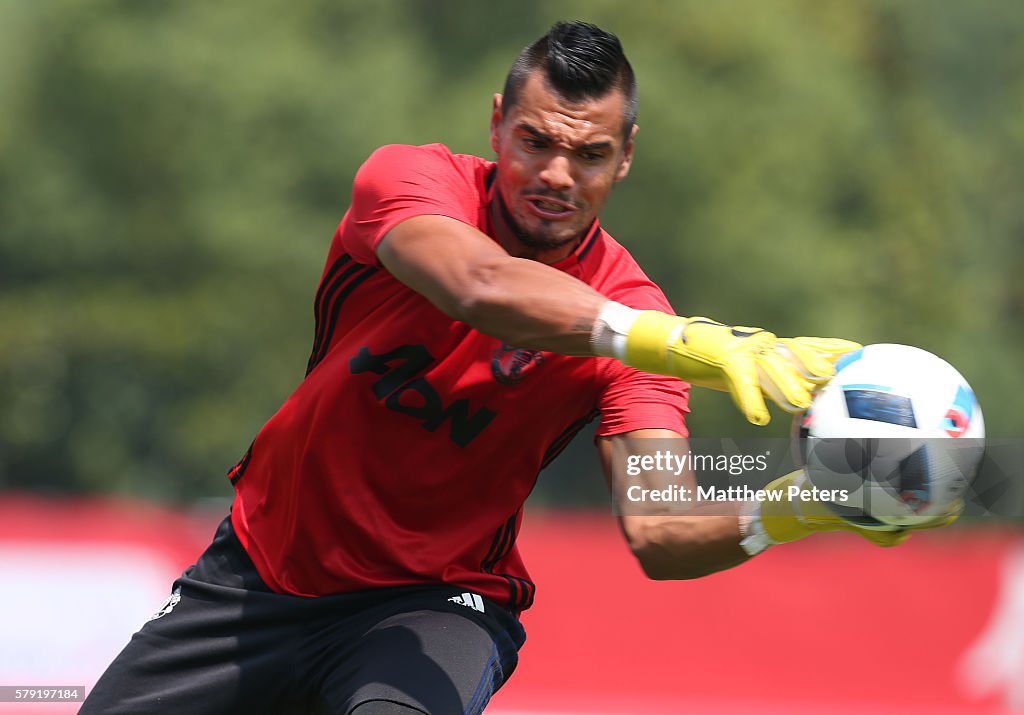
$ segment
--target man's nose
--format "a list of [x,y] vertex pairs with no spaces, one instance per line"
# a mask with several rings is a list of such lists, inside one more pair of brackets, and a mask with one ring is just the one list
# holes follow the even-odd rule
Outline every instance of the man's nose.
[[564,191],[571,188],[574,184],[571,168],[571,164],[568,158],[562,155],[556,155],[547,162],[540,174],[540,179],[549,187],[554,190]]

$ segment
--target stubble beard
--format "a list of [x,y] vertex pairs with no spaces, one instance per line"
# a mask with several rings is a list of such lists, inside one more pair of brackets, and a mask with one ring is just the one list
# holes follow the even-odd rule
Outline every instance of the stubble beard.
[[495,191],[494,195],[498,205],[499,212],[504,223],[520,243],[524,246],[535,251],[550,251],[558,249],[579,241],[582,237],[582,233],[572,235],[565,238],[559,238],[543,230],[529,231],[518,222],[512,214],[505,201],[500,191]]

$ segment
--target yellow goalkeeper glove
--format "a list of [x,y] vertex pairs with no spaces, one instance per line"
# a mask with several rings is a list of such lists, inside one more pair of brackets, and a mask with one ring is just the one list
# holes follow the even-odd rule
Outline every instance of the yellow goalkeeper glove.
[[748,554],[754,555],[770,545],[794,541],[816,532],[847,531],[854,533],[878,546],[891,547],[904,542],[912,531],[942,527],[955,522],[964,507],[960,500],[944,513],[924,523],[905,528],[894,527],[888,530],[863,528],[834,513],[823,501],[811,498],[812,493],[803,470],[796,470],[776,479],[764,487],[767,492],[778,493],[778,499],[767,499],[757,503],[752,514],[741,517],[741,532],[745,539],[741,544]]
[[738,408],[751,423],[765,425],[771,420],[764,398],[768,397],[786,411],[797,412],[810,406],[813,390],[834,375],[834,362],[839,356],[861,346],[851,341],[825,338],[793,338],[780,340],[775,334],[759,328],[728,326],[703,317],[685,318],[656,311],[636,311],[609,300],[596,321],[591,343],[598,354],[617,357],[632,366],[647,372],[677,376],[695,385],[730,392]]
[[[900,529],[882,531],[862,528],[844,519],[830,510],[825,503],[815,499],[801,500],[797,493],[806,491],[804,470],[796,470],[773,481],[764,488],[770,492],[780,492],[779,500],[765,500],[760,503],[760,519],[765,532],[772,542],[779,543],[794,541],[816,532],[837,531],[843,530],[853,532],[879,546],[893,546],[904,542],[910,533]],[[791,488],[800,490],[794,493]]]

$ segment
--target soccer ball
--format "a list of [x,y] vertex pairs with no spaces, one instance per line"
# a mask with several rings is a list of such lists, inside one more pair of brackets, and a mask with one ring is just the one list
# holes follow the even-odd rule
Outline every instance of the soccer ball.
[[970,386],[959,372],[943,359],[916,347],[893,344],[873,344],[844,355],[836,362],[837,373],[816,395],[809,410],[795,418],[800,454],[809,484],[823,490],[845,490],[845,499],[825,502],[838,515],[863,528],[889,530],[922,525],[942,515],[963,498],[975,476],[984,452],[984,422],[981,408]]

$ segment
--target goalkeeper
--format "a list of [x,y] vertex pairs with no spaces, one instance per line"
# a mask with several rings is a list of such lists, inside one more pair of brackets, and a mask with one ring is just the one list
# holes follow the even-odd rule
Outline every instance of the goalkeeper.
[[[491,106],[489,135],[496,161],[452,152],[442,145],[382,147],[359,168],[347,212],[335,233],[314,302],[315,335],[305,377],[229,473],[236,500],[210,546],[174,585],[171,597],[109,667],[85,703],[81,713],[278,713],[297,704],[354,715],[479,713],[514,670],[525,635],[518,616],[533,603],[535,587],[515,546],[524,505],[538,474],[588,421],[599,418],[598,447],[607,466],[613,450],[634,437],[685,437],[689,384],[730,392],[744,418],[758,425],[769,421],[766,399],[791,412],[808,406],[813,390],[833,374],[833,360],[856,345],[839,339],[779,339],[769,331],[675,316],[663,294],[597,220],[613,186],[629,174],[636,140],[637,83],[616,36],[586,23],[559,23],[519,55]],[[736,565],[763,548],[822,530],[855,528],[827,514],[805,514],[786,501],[772,512],[712,517],[622,517],[625,536],[647,573],[655,578],[692,578]],[[901,535],[864,533],[875,540],[894,543]]]

